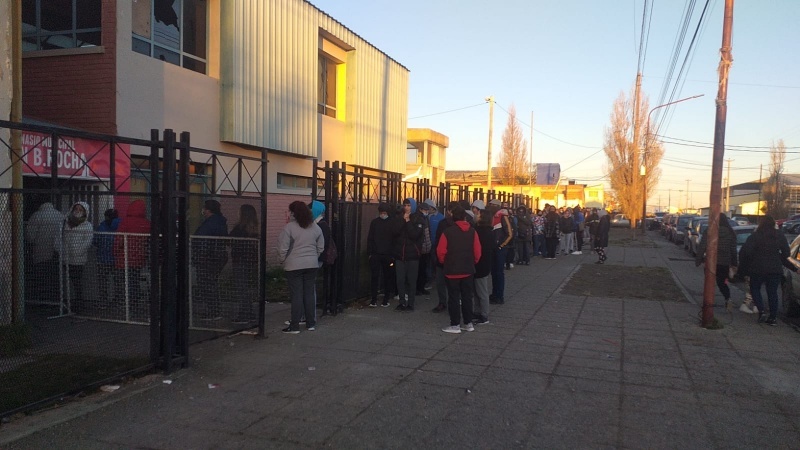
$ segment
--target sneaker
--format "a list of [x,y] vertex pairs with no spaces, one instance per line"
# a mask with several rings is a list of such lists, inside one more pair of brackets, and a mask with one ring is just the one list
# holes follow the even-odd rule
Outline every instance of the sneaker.
[[582,252],[580,251],[575,251],[570,254],[572,255],[582,255]]
[[457,334],[461,333],[461,327],[458,325],[453,325],[443,328],[442,327],[442,331],[446,333],[450,333]]
[[757,307],[758,306],[753,305],[752,308],[753,312],[757,314],[759,313],[759,311]]
[[488,324],[490,323],[488,319],[483,317],[479,317],[473,320],[473,322],[474,324],[479,325]]
[[378,306],[377,303],[377,301],[372,301],[369,305],[369,307],[373,307],[373,308]]
[[290,334],[299,334],[300,332],[300,330],[292,329],[291,327],[287,327],[282,330],[283,333]]
[[768,318],[765,322],[766,325],[773,326],[777,326],[777,322],[776,318]]
[[390,305],[389,301],[388,300],[384,300],[381,305],[383,307],[389,307]]
[[464,325],[463,325],[459,328],[463,331],[469,332],[473,332],[474,331],[474,327],[472,323],[471,322]]
[[309,326],[308,328],[307,326],[307,331],[315,331],[316,327],[314,326]]
[[742,303],[739,309],[741,312],[749,314],[754,314],[755,312],[754,310],[749,307],[746,303]]
[[514,265],[515,264],[511,263],[507,266],[510,266],[507,268],[512,269],[514,268]]
[[[306,320],[300,320],[299,323],[300,325],[304,325],[306,324]],[[291,322],[288,320],[283,323],[286,325],[290,325]]]
[[447,309],[446,305],[440,303],[435,307],[432,310],[432,312],[437,313],[444,311]]
[[395,311],[400,312],[401,312],[405,311],[407,307],[406,306],[402,304],[398,304],[398,305],[395,309]]
[[392,298],[395,300],[399,300],[399,295],[396,295]]

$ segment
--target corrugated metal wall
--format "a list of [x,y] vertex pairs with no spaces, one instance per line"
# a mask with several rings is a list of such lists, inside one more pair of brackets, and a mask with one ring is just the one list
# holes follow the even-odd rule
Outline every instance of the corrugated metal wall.
[[238,0],[221,3],[221,77],[222,93],[221,132],[222,140],[279,150],[299,155],[316,157],[318,148],[317,96],[319,29],[324,30],[354,48],[347,56],[347,108],[345,146],[352,146],[352,160],[347,163],[400,172],[404,172],[406,139],[408,88],[408,71],[342,25],[303,0]]

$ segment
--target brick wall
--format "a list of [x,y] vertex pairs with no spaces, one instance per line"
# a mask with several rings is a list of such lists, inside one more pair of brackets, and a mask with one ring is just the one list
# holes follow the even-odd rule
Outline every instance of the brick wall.
[[23,59],[23,113],[25,117],[54,123],[59,125],[108,134],[117,134],[116,117],[116,0],[102,0],[102,38],[103,53],[56,56],[31,57]]

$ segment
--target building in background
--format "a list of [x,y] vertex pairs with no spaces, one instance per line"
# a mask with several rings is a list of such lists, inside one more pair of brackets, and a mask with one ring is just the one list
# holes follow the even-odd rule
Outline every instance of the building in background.
[[441,133],[425,128],[409,128],[408,133],[408,142],[406,154],[405,180],[414,181],[420,179],[428,179],[431,185],[438,185],[446,180],[446,152],[449,145],[449,138]]

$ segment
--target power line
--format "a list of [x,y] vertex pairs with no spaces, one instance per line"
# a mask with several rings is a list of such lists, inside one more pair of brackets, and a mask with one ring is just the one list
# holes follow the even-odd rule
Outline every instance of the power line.
[[[663,135],[656,135],[657,137],[665,139],[671,139],[671,140],[684,142],[696,144],[700,144],[710,146],[709,148],[713,148],[713,144],[711,143],[690,140],[679,138]],[[747,146],[739,145],[725,144],[726,149],[729,147],[735,148],[754,149],[772,149],[772,146]],[[796,149],[800,148],[800,147],[783,147],[789,149]]]
[[407,120],[417,119],[445,114],[455,112],[472,108],[484,105],[488,102],[485,101],[474,105],[449,110],[435,113],[412,117]]
[[[602,147],[590,146],[583,145],[570,142],[563,140],[548,134],[535,128],[533,128],[534,131],[542,135],[557,141],[570,145],[583,148],[594,149],[598,149],[602,150]],[[531,128],[531,125],[528,124],[521,120],[515,115],[515,120],[526,127]],[[503,111],[510,116],[512,114],[496,102],[495,103],[496,106]]]
[[[766,84],[754,83],[734,82],[730,82],[727,84],[732,85],[759,87],[777,88],[786,89],[800,89],[800,86],[784,85],[778,85]],[[685,81],[695,82],[699,83],[718,84],[718,81],[709,80],[687,79]],[[663,79],[666,77],[654,76],[644,76],[646,78],[659,79]]]

